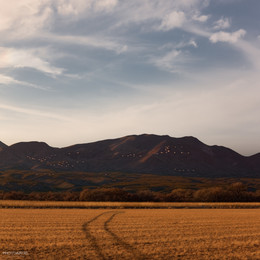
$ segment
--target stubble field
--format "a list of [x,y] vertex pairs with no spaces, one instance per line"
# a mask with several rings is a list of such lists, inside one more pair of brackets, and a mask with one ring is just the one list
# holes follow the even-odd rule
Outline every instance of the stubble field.
[[260,259],[260,209],[254,209],[18,209],[2,208],[0,212],[0,259]]

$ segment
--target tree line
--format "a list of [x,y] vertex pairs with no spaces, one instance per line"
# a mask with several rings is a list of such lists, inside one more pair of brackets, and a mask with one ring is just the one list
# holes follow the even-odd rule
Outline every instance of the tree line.
[[21,191],[7,191],[9,192],[0,191],[0,199],[5,200],[26,200],[49,201],[108,201],[131,202],[260,202],[260,189],[253,192],[248,190],[244,184],[238,182],[232,184],[225,188],[221,187],[217,187],[205,188],[197,190],[185,189],[175,189],[168,193],[156,192],[149,190],[142,190],[135,192],[126,191],[125,189],[113,188],[84,189],[80,192],[62,191],[64,192],[34,192],[28,193]]

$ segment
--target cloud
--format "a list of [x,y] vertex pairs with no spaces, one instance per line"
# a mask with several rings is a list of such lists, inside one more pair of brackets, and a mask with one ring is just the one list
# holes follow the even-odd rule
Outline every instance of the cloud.
[[63,16],[80,16],[85,13],[88,12],[109,12],[113,10],[117,4],[119,0],[87,0],[89,1],[83,0],[60,0],[56,1],[53,1],[53,4],[56,5],[59,14]]
[[156,66],[160,68],[166,68],[168,70],[172,70],[174,67],[174,62],[181,53],[181,51],[173,50],[162,57],[156,60],[155,61]]
[[118,1],[116,0],[87,0],[89,1],[83,0],[58,0],[57,2],[53,1],[53,4],[56,4],[58,12],[61,15],[67,16],[74,15],[72,16],[77,16],[87,11],[96,12],[108,12],[112,10],[117,5]]
[[210,39],[211,42],[215,43],[220,42],[224,42],[235,43],[246,34],[246,31],[242,29],[239,30],[232,33],[230,33],[222,31],[215,33],[212,34],[209,39]]
[[195,40],[190,40],[189,45],[193,46],[193,47],[197,48],[198,46]]
[[48,33],[44,33],[39,37],[44,40],[48,39],[49,41],[61,43],[61,44],[80,45],[87,46],[97,48],[101,48],[112,51],[117,52],[115,53],[120,54],[127,51],[128,50],[128,46],[126,44],[122,43],[122,44],[113,39],[108,38],[110,37],[94,36],[87,36],[67,35],[61,35]]
[[4,75],[0,74],[0,84],[1,84],[5,85],[18,83],[19,81],[16,80],[11,77]]
[[[206,7],[207,0],[176,0],[172,1],[162,0],[152,0],[146,1],[132,0],[130,1],[119,1],[114,13],[113,14],[116,19],[113,29],[117,29],[119,28],[140,25],[142,25],[138,28],[144,31],[157,31],[159,30],[166,31],[170,30],[174,28],[180,28],[187,19],[188,17],[192,17],[195,13],[200,13],[202,9]],[[198,19],[205,20],[206,16],[203,16]]]
[[5,36],[9,39],[24,39],[39,35],[44,31],[51,31],[62,23],[68,24],[68,22],[82,18],[86,20],[87,19],[94,16],[93,14],[105,12],[110,12],[118,5],[118,0],[23,0],[19,1],[15,0],[10,0],[8,1],[2,1],[1,3],[0,18],[1,16],[0,25],[0,32],[8,32]]
[[175,49],[177,50],[185,48],[192,46],[192,47],[197,48],[198,46],[197,42],[193,39],[189,39],[191,40],[185,42],[183,41],[182,41],[178,43],[168,43],[164,45],[159,47],[159,50],[170,50]]
[[202,9],[208,6],[209,4],[209,0],[174,0],[176,1],[172,1],[173,6],[177,8],[184,9],[190,9],[194,11],[197,8],[202,8]]
[[207,15],[195,15],[194,17],[193,15],[193,20],[201,22],[206,22],[209,18],[211,16]]
[[75,0],[74,1],[68,0],[58,0],[56,4],[57,9],[59,14],[62,15],[66,16],[73,15],[77,15],[83,12],[87,9],[91,7],[93,1]]
[[99,11],[110,11],[118,4],[118,0],[98,0],[100,1],[95,1],[95,9]]
[[8,85],[13,84],[25,86],[37,89],[50,91],[50,88],[48,87],[43,87],[39,85],[33,84],[28,82],[17,80],[9,76],[8,76],[1,74],[0,75],[0,85],[6,85],[4,86]]
[[159,28],[160,29],[164,30],[162,31],[167,31],[173,29],[173,28],[177,28],[182,26],[186,20],[186,18],[184,12],[180,11],[173,11],[163,19]]
[[222,17],[222,18],[215,22],[214,23],[215,27],[214,25],[214,29],[218,30],[225,29],[229,28],[231,26],[230,21],[230,20],[231,19],[227,18]]
[[171,73],[184,73],[186,69],[187,71],[187,66],[192,62],[192,58],[190,56],[187,52],[175,49],[174,49],[161,56],[153,57],[150,59],[150,63],[154,65],[161,70],[170,72]]
[[[106,25],[106,30],[101,33],[105,34],[111,30],[114,32],[119,30],[116,28],[132,25],[143,24],[141,28],[146,27],[150,30],[160,30],[167,31],[176,28],[180,28],[194,13],[199,13],[207,5],[208,1],[204,0],[192,0],[160,1],[156,0],[142,1],[94,0],[27,0],[19,1],[11,0],[5,2],[2,7],[0,13],[1,20],[0,23],[0,29],[7,30],[6,38],[13,40],[41,37],[42,33],[57,33],[61,30],[67,29],[64,26],[76,24],[80,21],[89,21],[91,29],[94,23],[100,25],[105,14],[105,20],[109,17],[109,21]],[[209,17],[206,15],[195,15],[194,19],[201,22],[205,22]],[[92,32],[92,37],[98,35],[100,31],[96,30],[94,35]],[[84,35],[90,37],[89,32]],[[89,25],[85,31],[87,33]],[[15,2],[16,8],[13,8]]]
[[1,5],[0,16],[1,17],[0,24],[0,32],[7,32],[7,38],[24,38],[37,33],[44,28],[49,28],[51,24],[53,15],[53,10],[51,7],[51,0],[24,0],[20,1],[12,0],[7,1],[1,1]]
[[0,54],[1,58],[0,63],[0,68],[26,68],[26,67],[35,69],[40,71],[44,73],[50,74],[54,76],[62,74],[63,70],[63,69],[52,66],[49,62],[40,57],[41,51],[36,49],[23,49],[5,48],[1,48],[0,46]]
[[184,72],[184,68],[188,69],[187,66],[194,61],[193,60],[193,59],[189,52],[188,47],[190,50],[190,47],[197,48],[198,46],[195,40],[191,39],[190,41],[184,42],[166,44],[160,47],[159,50],[163,52],[162,53],[161,55],[157,55],[150,58],[149,62],[154,65],[161,70],[167,71],[173,73],[182,73]]

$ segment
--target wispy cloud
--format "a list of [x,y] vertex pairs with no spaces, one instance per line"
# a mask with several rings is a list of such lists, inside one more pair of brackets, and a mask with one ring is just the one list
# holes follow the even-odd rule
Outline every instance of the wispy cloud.
[[74,15],[79,15],[87,11],[89,11],[94,12],[92,11],[100,12],[104,11],[107,12],[111,11],[117,5],[118,1],[119,0],[90,0],[86,1],[82,0],[58,0],[57,2],[53,1],[54,4],[56,4],[57,8],[59,14],[67,16]]
[[192,48],[196,48],[199,46],[198,45],[195,40],[191,39],[191,40],[185,42],[173,43],[166,44],[162,46],[159,48],[160,52],[155,55],[151,57],[150,56],[149,62],[154,65],[161,70],[167,71],[173,73],[183,73],[188,70],[188,67],[193,63],[195,59],[191,55],[189,50]]
[[98,0],[100,1],[95,1],[95,6],[94,8],[99,11],[108,11],[108,12],[110,11],[117,6],[118,2],[118,0]]
[[166,31],[171,30],[171,29],[181,27],[184,23],[186,19],[184,12],[180,11],[173,11],[165,17],[162,21],[160,27],[159,25],[159,29]]
[[46,91],[50,91],[51,89],[49,87],[45,87],[38,85],[23,81],[17,80],[11,77],[6,75],[0,74],[0,85],[9,85],[11,84],[20,85],[33,88]]
[[207,15],[199,15],[197,14],[193,16],[192,19],[196,21],[202,22],[206,22],[209,18],[211,16]]
[[195,47],[199,47],[198,46],[197,42],[193,39],[192,38],[188,41],[183,41],[176,43],[168,43],[164,45],[159,47],[159,50],[169,50],[174,49],[178,50],[188,47],[192,47],[190,46],[197,48]]
[[173,50],[172,51],[167,53],[167,54],[162,57],[156,58],[152,58],[151,61],[153,63],[159,68],[165,70],[171,71],[172,72],[176,72],[177,62],[178,56],[182,55],[181,54],[181,51]]
[[0,32],[8,31],[7,38],[26,38],[38,33],[40,31],[45,28],[50,28],[52,20],[54,13],[52,7],[51,9],[50,0],[26,0],[18,1],[13,0],[9,1],[1,1],[1,6],[0,15],[1,19],[0,24]]
[[128,47],[126,44],[120,43],[115,40],[108,38],[110,37],[94,36],[87,36],[67,35],[61,35],[48,33],[44,33],[39,37],[44,40],[48,39],[49,41],[58,43],[63,44],[75,45],[79,45],[91,47],[104,49],[116,52],[118,54],[122,53],[126,51],[127,51]]
[[222,31],[215,33],[212,34],[209,39],[210,39],[211,42],[215,43],[220,42],[224,42],[235,43],[241,38],[244,36],[245,36],[246,32],[244,29],[240,29],[232,33],[230,33]]
[[0,84],[6,85],[15,83],[19,83],[20,82],[11,77],[1,74],[0,75]]
[[180,49],[174,49],[160,56],[158,55],[153,57],[152,56],[149,62],[154,65],[159,69],[163,71],[167,71],[171,73],[176,73],[184,75],[190,70],[188,68],[194,63],[195,59],[187,51],[183,51]]
[[1,57],[0,64],[0,68],[26,68],[26,67],[35,69],[40,71],[54,76],[62,74],[63,70],[62,68],[55,67],[50,64],[47,60],[45,60],[39,56],[40,52],[36,49],[26,49],[4,48],[0,48],[0,53]]
[[167,31],[175,28],[179,28],[183,26],[186,22],[191,21],[197,20],[199,22],[204,22],[210,17],[207,15],[201,14],[203,9],[209,4],[207,0],[184,0],[167,1],[157,0],[143,1],[133,0],[131,1],[119,2],[118,6],[114,15],[118,18],[114,28],[127,27],[130,25],[141,25],[140,28],[145,31],[154,30],[158,30]]
[[230,19],[228,18],[223,17],[215,22],[214,23],[214,29],[218,30],[225,29],[229,28],[231,26]]

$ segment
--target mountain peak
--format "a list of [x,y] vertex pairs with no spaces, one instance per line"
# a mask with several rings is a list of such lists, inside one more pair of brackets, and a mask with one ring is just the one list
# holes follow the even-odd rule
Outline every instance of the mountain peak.
[[11,151],[12,150],[15,151],[19,153],[24,153],[24,154],[29,152],[30,153],[46,152],[53,149],[53,148],[49,146],[49,145],[44,142],[31,141],[29,142],[21,142],[14,144],[9,147]]
[[16,146],[20,146],[21,147],[26,145],[27,146],[32,146],[30,147],[36,146],[45,147],[49,147],[49,145],[44,142],[34,141],[30,141],[28,142],[19,142],[15,144],[14,144],[11,146],[10,147]]

